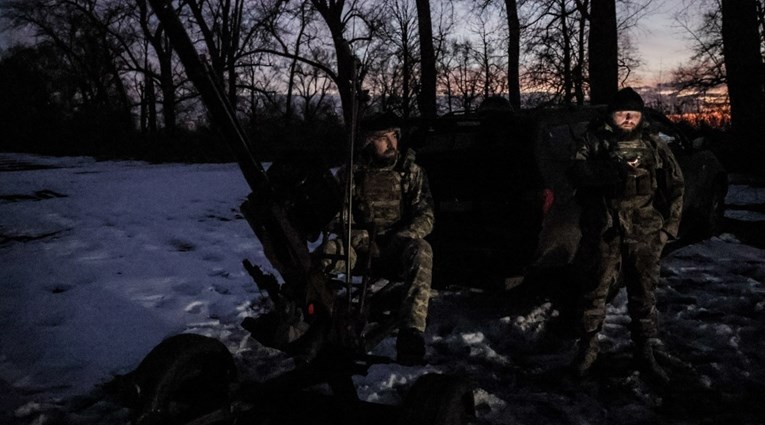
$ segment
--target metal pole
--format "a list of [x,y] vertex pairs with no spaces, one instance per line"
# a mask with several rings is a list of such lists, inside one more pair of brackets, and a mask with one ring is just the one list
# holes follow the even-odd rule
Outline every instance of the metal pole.
[[352,283],[350,257],[352,230],[353,185],[353,181],[354,148],[356,137],[357,117],[358,111],[357,88],[357,64],[354,59],[352,78],[352,85],[351,92],[352,98],[351,125],[348,146],[348,155],[346,165],[346,204],[347,208],[346,237],[345,243],[346,251],[345,253],[346,257],[346,284],[348,312],[351,313],[352,293]]

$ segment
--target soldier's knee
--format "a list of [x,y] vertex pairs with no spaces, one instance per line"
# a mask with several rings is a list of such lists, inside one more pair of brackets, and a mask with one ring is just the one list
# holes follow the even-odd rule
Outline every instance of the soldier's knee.
[[415,240],[418,252],[432,257],[433,253],[432,248],[429,242],[423,239],[417,239]]
[[432,262],[433,252],[431,245],[426,240],[422,239],[412,239],[408,244],[406,249],[407,257],[414,259],[418,263],[428,262]]

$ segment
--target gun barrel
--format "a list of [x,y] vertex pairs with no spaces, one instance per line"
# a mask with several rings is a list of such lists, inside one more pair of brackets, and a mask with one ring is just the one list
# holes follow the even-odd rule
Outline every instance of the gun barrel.
[[169,0],[148,0],[155,13],[162,24],[190,79],[199,92],[211,116],[213,123],[220,132],[235,156],[240,169],[253,192],[243,206],[251,204],[243,213],[263,245],[268,259],[286,280],[300,282],[304,281],[310,264],[310,259],[305,237],[294,225],[291,220],[284,202],[277,199],[274,186],[270,181],[261,163],[256,160],[250,149],[250,144],[237,118],[233,107],[204,61],[200,57]]
[[255,158],[251,151],[249,142],[236,117],[234,108],[215,81],[205,63],[200,57],[170,2],[166,0],[148,0],[158,18],[165,27],[166,32],[186,71],[187,75],[199,92],[216,126],[223,134],[225,140],[234,154],[247,183],[253,191],[268,189],[268,178],[262,165]]

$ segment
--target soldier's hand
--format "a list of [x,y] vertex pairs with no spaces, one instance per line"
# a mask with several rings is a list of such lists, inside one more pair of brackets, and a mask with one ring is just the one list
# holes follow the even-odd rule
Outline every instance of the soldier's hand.
[[363,229],[355,229],[351,231],[351,246],[363,252],[368,245],[370,239],[368,231]]
[[659,238],[660,242],[662,245],[666,244],[669,240],[670,239],[670,235],[665,231],[664,230],[660,230],[659,233]]

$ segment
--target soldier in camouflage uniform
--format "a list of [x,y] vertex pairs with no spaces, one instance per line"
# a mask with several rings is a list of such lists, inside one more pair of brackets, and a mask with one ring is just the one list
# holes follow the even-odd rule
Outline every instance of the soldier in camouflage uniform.
[[643,100],[633,89],[626,88],[619,91],[608,109],[608,117],[592,124],[579,146],[570,173],[582,210],[581,222],[582,238],[575,261],[583,289],[579,350],[572,364],[575,373],[581,377],[588,372],[598,356],[598,335],[604,322],[609,288],[616,284],[621,272],[628,295],[628,310],[631,320],[630,328],[636,360],[640,369],[649,376],[663,382],[668,381],[667,373],[655,362],[654,351],[659,344],[655,290],[659,277],[660,255],[667,240],[676,238],[681,214],[684,185],[681,171],[668,145],[651,132],[649,124],[642,118]]
[[[366,131],[362,148],[352,170],[352,220],[357,226],[367,230],[356,230],[352,232],[350,256],[351,268],[358,267],[356,259],[372,256],[372,269],[384,277],[404,281],[406,292],[400,311],[400,322],[397,343],[397,360],[402,363],[413,364],[422,363],[425,352],[424,338],[432,275],[432,248],[424,238],[431,232],[434,220],[433,203],[425,171],[415,163],[415,156],[412,150],[401,152],[398,148],[400,130],[385,119],[379,119],[371,123]],[[338,238],[325,243],[321,251],[330,256],[343,253],[343,242]],[[345,270],[344,262],[326,258],[322,260],[323,272],[341,272]],[[339,176],[344,181],[345,170],[341,169]]]

